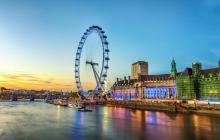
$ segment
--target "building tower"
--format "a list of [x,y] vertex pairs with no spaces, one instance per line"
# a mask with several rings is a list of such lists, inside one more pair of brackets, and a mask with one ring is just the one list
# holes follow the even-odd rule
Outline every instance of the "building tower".
[[197,100],[199,100],[201,96],[200,85],[199,79],[201,74],[201,66],[202,68],[201,63],[195,62],[193,62],[192,65],[192,71],[193,81],[194,93],[196,97]]
[[218,62],[218,68],[220,74],[220,59]]
[[176,63],[174,59],[174,57],[171,63],[171,75],[174,76],[176,75],[177,71],[176,67]]
[[201,74],[201,66],[202,68],[201,63],[197,62],[193,62],[192,65],[192,75],[195,77],[199,77]]
[[138,79],[139,77],[139,75],[148,75],[148,62],[143,61],[139,61],[137,62],[132,64],[132,68],[131,72],[132,70],[131,77],[133,79]]

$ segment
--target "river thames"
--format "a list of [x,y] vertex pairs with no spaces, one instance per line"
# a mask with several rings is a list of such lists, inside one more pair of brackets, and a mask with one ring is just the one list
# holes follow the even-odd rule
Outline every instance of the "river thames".
[[205,139],[216,139],[220,138],[220,121],[219,117],[195,115],[196,114],[180,114],[148,111],[132,110],[121,108],[97,106],[89,107],[93,109],[93,112],[79,112],[75,109],[69,108],[65,108],[48,104],[41,102],[0,102],[0,139],[3,140],[46,140],[88,140],[86,139],[95,140],[99,139],[112,140],[116,139],[121,140],[125,139],[128,140],[155,139],[173,139],[177,140],[198,139],[198,140]]

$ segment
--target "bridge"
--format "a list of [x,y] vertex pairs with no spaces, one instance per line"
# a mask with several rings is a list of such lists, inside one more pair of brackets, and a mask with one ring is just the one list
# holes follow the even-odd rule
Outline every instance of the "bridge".
[[69,96],[67,95],[57,95],[49,93],[47,94],[40,94],[42,95],[36,94],[24,94],[18,93],[12,92],[14,93],[1,93],[0,96],[0,100],[4,100],[17,101],[27,100],[32,102],[36,100],[50,100],[64,98],[69,98]]

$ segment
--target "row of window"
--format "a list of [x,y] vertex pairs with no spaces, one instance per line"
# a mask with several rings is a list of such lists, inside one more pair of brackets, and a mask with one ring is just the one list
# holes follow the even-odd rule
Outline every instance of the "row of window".
[[[145,88],[144,95],[145,98],[168,98],[172,97],[176,98],[178,96],[177,92],[177,88],[175,87],[170,88],[164,87],[157,88],[159,87],[151,88],[147,88],[149,87]],[[141,93],[140,93],[134,89],[129,89],[131,90],[116,90],[112,93],[112,97],[116,99],[132,99],[136,97],[140,97],[141,95]]]

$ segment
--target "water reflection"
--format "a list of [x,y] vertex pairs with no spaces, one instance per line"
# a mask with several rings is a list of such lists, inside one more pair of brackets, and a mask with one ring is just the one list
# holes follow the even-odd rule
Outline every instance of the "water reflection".
[[149,111],[131,110],[122,108],[94,106],[92,106],[93,112],[78,112],[77,110],[70,108],[66,108],[50,105],[43,103],[29,103],[9,102],[7,103],[0,103],[0,139],[8,140],[25,139],[53,139],[55,140],[62,139],[66,140],[77,139],[85,140],[83,139],[128,139],[126,140],[135,139],[176,139],[180,140],[191,139],[218,139],[220,136],[220,119],[217,117],[212,117],[195,115],[185,114],[179,114]]

